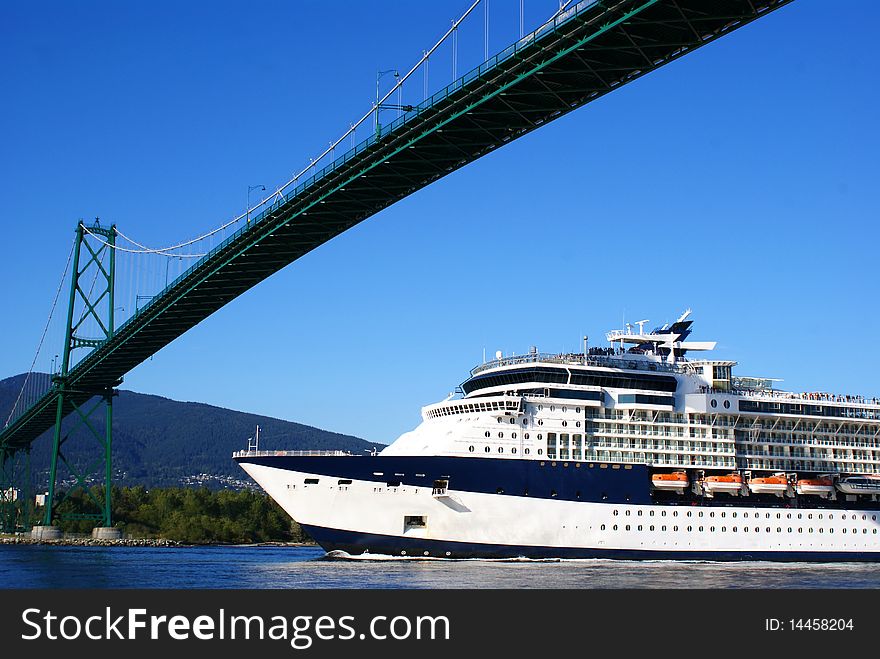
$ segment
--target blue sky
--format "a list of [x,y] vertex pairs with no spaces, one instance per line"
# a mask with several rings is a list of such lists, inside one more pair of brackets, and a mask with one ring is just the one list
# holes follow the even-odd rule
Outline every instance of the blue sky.
[[[235,301],[127,375],[124,388],[277,416],[386,443],[419,422],[419,407],[443,398],[481,361],[483,351],[576,350],[583,333],[597,339],[626,320],[672,321],[686,306],[694,309],[696,340],[717,340],[719,357],[739,360],[739,374],[782,377],[787,388],[878,395],[877,261],[880,95],[872,43],[880,8],[867,0],[837,3],[798,1],[491,154],[381,213],[305,257]],[[4,3],[0,8],[0,75],[2,79],[0,187],[4,233],[0,271],[2,305],[0,377],[27,370],[67,256],[77,218],[101,217],[147,245],[166,245],[198,234],[242,211],[249,183],[279,184],[370,108],[377,69],[408,69],[466,7],[466,2],[411,3],[376,0],[369,3],[274,2],[152,3]],[[491,1],[490,51],[498,51],[517,37],[517,2]],[[459,74],[482,55],[482,23],[462,32]],[[525,0],[527,27],[552,11],[556,0]],[[438,56],[431,69],[431,89],[450,82],[452,64]],[[46,350],[37,367],[48,371],[54,347]]]

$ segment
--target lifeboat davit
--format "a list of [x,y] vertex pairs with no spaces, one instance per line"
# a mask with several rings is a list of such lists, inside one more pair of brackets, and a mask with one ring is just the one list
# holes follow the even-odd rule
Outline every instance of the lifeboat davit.
[[880,477],[870,476],[852,476],[839,480],[836,487],[841,491],[847,494],[875,494],[880,495]]
[[733,474],[709,476],[702,479],[702,484],[704,491],[711,495],[718,492],[727,493],[733,495],[737,495],[741,493],[743,483],[743,479],[741,475],[737,473],[731,473]]
[[651,481],[654,488],[660,490],[668,490],[681,492],[688,487],[689,481],[686,472],[680,471],[677,472],[652,475]]
[[787,478],[783,475],[774,475],[774,476],[751,478],[748,483],[749,490],[753,493],[758,494],[775,494],[782,497],[788,490],[789,485]]
[[821,478],[807,479],[799,479],[796,484],[796,493],[803,495],[811,495],[828,498],[834,493],[833,479],[826,477]]

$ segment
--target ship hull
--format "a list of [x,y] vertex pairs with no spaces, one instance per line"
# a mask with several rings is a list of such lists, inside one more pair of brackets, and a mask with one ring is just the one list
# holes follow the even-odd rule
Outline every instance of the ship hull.
[[353,554],[384,554],[398,556],[453,558],[608,558],[634,560],[665,560],[880,561],[880,515],[873,501],[851,508],[798,505],[737,500],[679,504],[655,501],[650,486],[650,476],[645,465],[613,465],[525,460],[400,456],[291,457],[238,457],[239,464],[327,551],[341,550]]

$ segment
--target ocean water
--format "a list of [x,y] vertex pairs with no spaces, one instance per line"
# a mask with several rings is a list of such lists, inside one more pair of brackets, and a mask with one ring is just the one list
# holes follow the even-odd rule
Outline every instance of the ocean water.
[[403,588],[407,589],[444,588],[796,588],[880,588],[880,564],[840,563],[823,564],[752,562],[734,563],[588,560],[456,560],[404,558],[376,556],[365,557],[329,556],[318,547],[239,546],[167,548],[83,547],[32,545],[0,545],[0,588]]

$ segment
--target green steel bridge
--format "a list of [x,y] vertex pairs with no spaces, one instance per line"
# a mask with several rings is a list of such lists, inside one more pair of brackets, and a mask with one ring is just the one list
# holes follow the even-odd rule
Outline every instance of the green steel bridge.
[[[244,292],[307,253],[388,206],[490,152],[793,1],[785,0],[590,0],[569,6],[546,24],[489,59],[418,105],[397,107],[401,116],[385,126],[376,121],[374,134],[283,194],[274,195],[248,223],[204,256],[121,325],[113,326],[115,227],[78,225],[64,358],[47,391],[0,431],[0,493],[17,483],[11,466],[45,431],[55,428],[49,497],[44,522],[52,524],[56,467],[64,461],[62,420],[69,415],[87,422],[91,400],[107,403],[106,428],[90,427],[104,447],[106,495],[95,520],[109,526],[110,434],[113,391],[127,372]],[[79,296],[85,301],[87,311],[97,319],[99,304],[107,306],[100,339],[78,339],[71,308]],[[101,272],[103,287],[97,296],[78,285],[84,257]],[[84,346],[92,351],[70,368],[69,351]],[[98,238],[97,249],[87,239]]]

